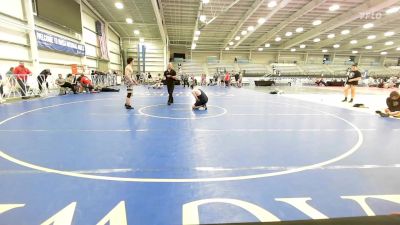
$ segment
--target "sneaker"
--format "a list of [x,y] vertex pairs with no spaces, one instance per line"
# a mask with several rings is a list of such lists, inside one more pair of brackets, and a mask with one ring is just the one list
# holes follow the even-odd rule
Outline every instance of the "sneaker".
[[347,98],[346,98],[342,100],[342,102],[346,102],[347,100]]
[[351,103],[353,102],[353,99],[352,99],[348,102]]
[[171,102],[168,102],[167,105],[171,105]]

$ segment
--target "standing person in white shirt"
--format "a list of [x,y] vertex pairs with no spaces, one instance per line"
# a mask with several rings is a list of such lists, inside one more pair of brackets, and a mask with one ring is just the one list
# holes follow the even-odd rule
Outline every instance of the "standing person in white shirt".
[[127,60],[127,65],[125,68],[125,73],[124,77],[125,83],[127,87],[127,95],[125,103],[125,108],[128,109],[134,109],[131,105],[131,98],[133,90],[133,85],[137,85],[138,84],[136,80],[133,77],[133,65],[134,61],[132,57],[129,57]]

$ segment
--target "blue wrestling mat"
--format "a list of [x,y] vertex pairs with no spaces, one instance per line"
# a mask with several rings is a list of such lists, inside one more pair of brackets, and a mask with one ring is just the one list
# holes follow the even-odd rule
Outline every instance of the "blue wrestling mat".
[[8,105],[0,105],[0,225],[97,225],[125,225],[129,224],[152,225],[182,225],[208,223],[257,222],[319,219],[343,217],[383,215],[400,212],[400,162],[399,145],[400,125],[397,120],[294,99],[281,95],[273,95],[249,89],[214,87],[202,88],[209,96],[208,111],[190,109],[194,101],[189,89],[175,88],[175,104],[167,106],[167,91],[135,87],[133,98],[134,111],[123,108],[125,92],[71,95],[21,102]]

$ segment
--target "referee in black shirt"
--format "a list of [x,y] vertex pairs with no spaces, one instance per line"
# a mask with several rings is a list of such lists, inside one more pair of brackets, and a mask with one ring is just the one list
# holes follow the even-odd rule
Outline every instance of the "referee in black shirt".
[[169,96],[168,101],[168,105],[170,105],[173,103],[173,99],[174,83],[176,79],[176,72],[173,68],[173,67],[172,63],[169,63],[168,66],[167,70],[164,73],[164,77],[166,78],[166,82]]

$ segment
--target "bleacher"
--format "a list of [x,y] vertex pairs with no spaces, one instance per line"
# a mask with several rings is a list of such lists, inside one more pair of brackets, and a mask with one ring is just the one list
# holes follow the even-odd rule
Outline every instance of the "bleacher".
[[329,64],[331,65],[327,65],[328,69],[330,69],[333,73],[334,76],[345,76],[349,67],[350,67],[349,65],[337,64]]
[[308,65],[299,65],[299,67],[303,70],[305,75],[312,76],[320,76],[321,74],[328,75],[332,75],[332,73],[328,70],[326,66],[321,64],[312,64]]
[[[249,63],[232,63],[209,59],[207,63],[191,62],[180,62],[182,66],[182,72],[196,75],[200,75],[204,73],[208,75],[212,75],[216,73],[238,71],[244,72],[244,77],[256,77],[268,74],[273,74],[272,67],[275,67],[275,72],[279,71],[281,76],[294,76],[298,77],[305,76],[315,77],[323,75],[326,77],[345,77],[348,69],[352,65],[340,64],[287,64],[281,63],[277,64],[273,63],[269,65],[265,64],[247,62]],[[363,73],[367,70],[369,76],[383,77],[400,76],[400,66],[394,66],[388,67],[376,65],[364,64],[366,65],[359,65],[359,70]],[[178,67],[178,62],[174,62],[175,66],[176,70]]]
[[395,76],[400,77],[400,66],[393,66],[386,68],[388,69],[390,74],[392,74],[392,76]]
[[397,70],[389,68],[382,66],[360,66],[360,71],[363,71],[361,72],[368,70],[368,75],[370,76],[387,77],[394,76],[398,76],[400,71],[400,70]]
[[304,75],[304,72],[295,64],[274,64],[276,70],[279,71],[281,76],[293,76]]
[[[183,62],[181,63],[182,67],[181,68],[183,73],[194,74],[196,75],[205,73],[203,66],[203,64],[194,62]],[[177,66],[176,68],[178,68]]]
[[208,63],[207,66],[208,70],[208,74],[212,75],[213,74],[223,71],[232,72],[230,71],[235,71],[235,66],[233,64],[225,63]]
[[261,76],[272,72],[268,70],[266,65],[265,64],[261,64],[245,63],[247,64],[242,63],[244,64],[239,64],[239,67],[241,71],[246,71],[244,72],[245,76]]

